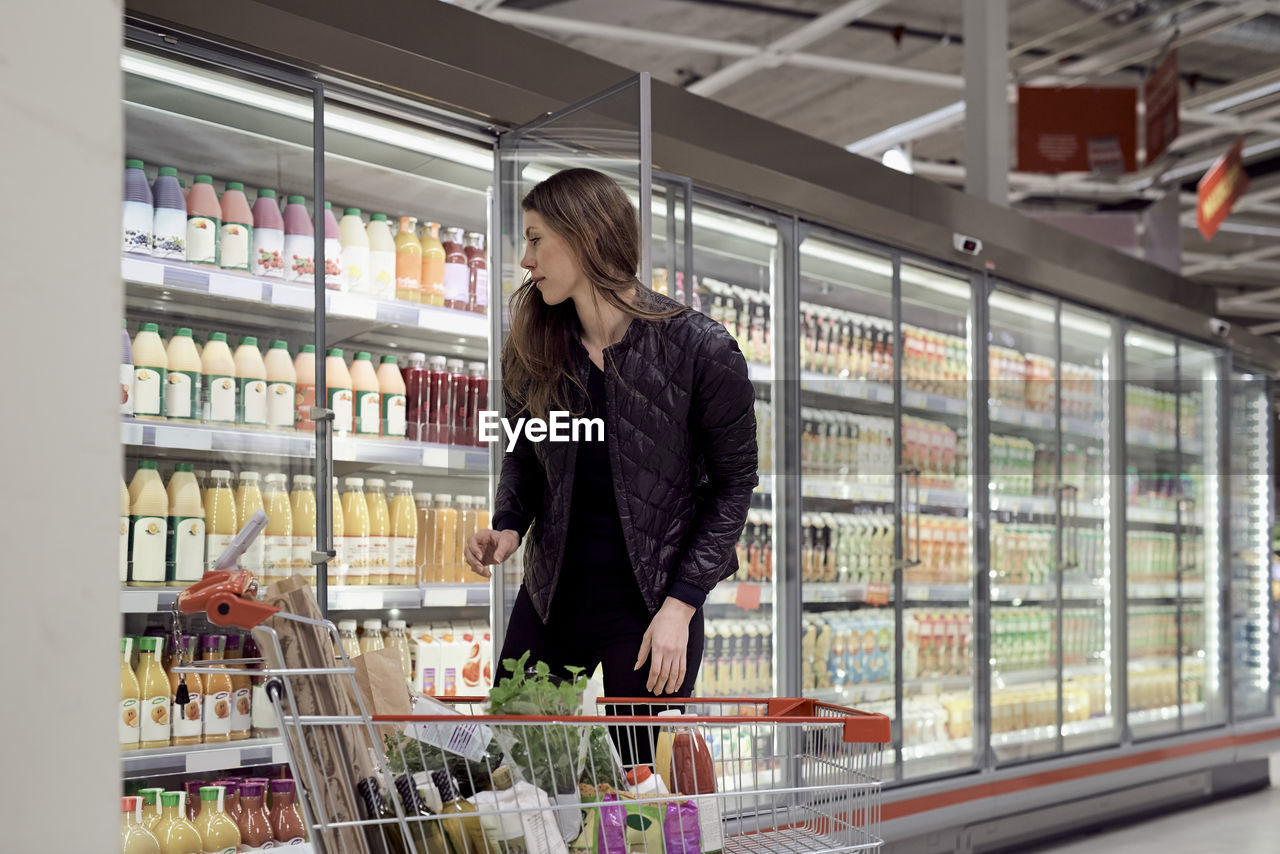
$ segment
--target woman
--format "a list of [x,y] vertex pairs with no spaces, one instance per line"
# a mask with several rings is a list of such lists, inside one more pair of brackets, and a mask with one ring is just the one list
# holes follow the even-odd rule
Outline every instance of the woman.
[[742,353],[723,326],[648,289],[636,277],[640,251],[636,213],[616,182],[591,169],[561,171],[535,187],[522,201],[526,279],[510,300],[510,332],[502,356],[506,419],[549,418],[553,410],[604,420],[604,434],[574,442],[532,441],[523,434],[503,458],[491,528],[477,532],[465,545],[466,561],[481,576],[516,551],[527,531],[523,583],[514,605],[500,661],[530,653],[563,676],[571,665],[591,671],[603,664],[605,694],[616,697],[691,696],[704,644],[702,606],[709,592],[737,569],[735,546],[743,528],[758,473],[754,395]]

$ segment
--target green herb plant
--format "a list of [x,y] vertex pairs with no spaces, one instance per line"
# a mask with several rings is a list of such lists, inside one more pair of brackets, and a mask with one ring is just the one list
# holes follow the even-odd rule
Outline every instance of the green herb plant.
[[[494,723],[494,731],[512,764],[518,768],[525,779],[548,793],[564,794],[576,791],[579,760],[586,727],[567,724],[527,724],[521,725]],[[527,652],[518,660],[506,659],[501,664],[511,675],[503,678],[490,692],[487,712],[495,716],[542,716],[563,719],[580,715],[587,680],[581,667],[566,668],[570,676],[568,680],[553,676],[546,662],[538,661],[530,672],[526,667],[531,653]]]

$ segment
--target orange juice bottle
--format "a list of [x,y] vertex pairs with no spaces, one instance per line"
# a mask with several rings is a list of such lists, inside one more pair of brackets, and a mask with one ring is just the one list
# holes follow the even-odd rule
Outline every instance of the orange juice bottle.
[[[171,715],[173,734],[173,745],[178,746],[198,745],[202,742],[203,718],[203,681],[199,673],[180,674],[173,671],[172,666],[180,663],[180,656],[175,653],[171,658],[170,681]],[[196,661],[196,636],[182,636],[180,642],[185,648],[186,661],[190,663]],[[179,706],[176,701],[177,690],[184,675],[189,699],[185,705]]]
[[362,478],[348,477],[345,481],[345,489],[342,497],[345,549],[348,568],[345,583],[355,585],[365,585],[369,583],[369,565],[371,526],[368,507],[363,488],[365,483]]
[[415,220],[411,217],[405,216],[400,218],[398,232],[395,237],[396,261],[396,298],[413,302],[422,302],[421,278],[422,272],[422,247],[416,235]]
[[236,501],[231,486],[231,472],[227,470],[214,470],[210,473],[212,484],[205,490],[204,503],[206,535],[206,564],[208,570],[213,570],[218,559],[230,544],[238,530]]
[[456,542],[458,523],[458,511],[452,504],[452,496],[445,494],[436,494],[432,512],[432,562],[428,580],[434,582],[453,582],[458,575],[454,563],[456,556]]
[[415,493],[413,497],[415,506],[416,528],[415,564],[418,583],[426,583],[433,580],[431,576],[434,557],[433,549],[434,545],[432,495],[428,493]]
[[293,521],[289,495],[286,491],[286,475],[282,473],[271,473],[265,476],[266,488],[264,502],[269,521],[261,539],[265,539],[262,585],[271,585],[292,575],[293,550]]
[[315,567],[310,558],[315,547],[317,508],[315,488],[315,478],[310,475],[295,475],[293,482],[293,491],[291,495],[290,506],[292,522],[292,541],[291,574],[306,576],[314,586],[315,580]]
[[458,528],[456,536],[453,563],[454,573],[453,582],[463,583],[468,580],[468,569],[464,555],[465,546],[470,536],[477,532],[477,516],[475,508],[476,500],[466,496],[458,498]]
[[173,791],[165,791],[160,796],[164,814],[153,831],[159,843],[162,854],[201,854],[203,845],[203,841],[195,827],[187,817],[184,807],[185,792]]
[[422,259],[421,290],[423,303],[442,307],[444,303],[444,286],[445,252],[439,236],[440,224],[435,222],[426,222],[420,236]]
[[391,528],[389,547],[389,583],[394,585],[413,586],[417,580],[416,549],[417,545],[418,519],[412,492],[412,482],[407,480],[392,481],[393,494],[389,512]]
[[120,750],[138,749],[141,737],[141,688],[136,676],[130,665],[133,639],[126,637],[121,639],[120,695],[121,701],[118,722]]
[[[243,525],[259,510],[265,510],[260,484],[260,474],[254,471],[241,471],[239,478],[239,483],[236,493],[236,513],[238,522]],[[251,541],[239,560],[239,567],[261,577],[265,560],[265,539],[260,535]]]
[[370,523],[368,584],[373,585],[385,585],[389,583],[390,545],[390,536],[391,530],[389,509],[385,494],[385,482],[381,479],[369,479],[366,495],[367,510]]
[[128,489],[131,498],[130,519],[130,584],[137,586],[161,586],[165,579],[165,555],[167,543],[167,520],[169,508],[168,497],[154,461],[142,460]]
[[335,556],[329,563],[329,576],[331,583],[347,583],[345,580],[349,571],[347,549],[345,535],[345,515],[337,487],[338,480],[335,476],[332,480],[331,510],[332,520],[332,539]]
[[[205,669],[204,736],[205,743],[226,742],[230,740],[233,686],[230,677],[221,665],[215,665]],[[223,657],[225,637],[221,635],[206,634],[201,636],[200,643],[203,661],[221,661]]]
[[167,747],[171,742],[169,679],[161,662],[163,638],[155,637],[142,637],[139,642],[140,656],[136,676],[141,692],[141,732],[140,747],[147,749]]

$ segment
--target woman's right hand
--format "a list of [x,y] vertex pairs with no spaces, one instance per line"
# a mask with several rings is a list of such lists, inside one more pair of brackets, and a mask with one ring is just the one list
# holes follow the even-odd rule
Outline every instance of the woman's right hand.
[[520,544],[519,534],[513,530],[496,531],[488,529],[478,531],[469,537],[464,550],[464,559],[473,572],[485,578],[490,578],[492,573],[488,566],[500,563],[516,551]]

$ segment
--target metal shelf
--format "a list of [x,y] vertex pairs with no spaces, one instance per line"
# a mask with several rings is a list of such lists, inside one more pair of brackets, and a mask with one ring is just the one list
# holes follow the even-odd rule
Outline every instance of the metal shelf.
[[[1176,721],[1178,714],[1178,706],[1174,705],[1160,708],[1130,711],[1127,716],[1130,726],[1140,726],[1167,721]],[[1205,714],[1206,704],[1202,702],[1182,704],[1183,717],[1190,717]]]
[[924,584],[907,582],[904,586],[905,599],[907,603],[922,602],[945,603],[971,603],[973,595],[973,590],[970,583],[956,584]]
[[[1014,584],[1006,584],[993,581],[991,587],[991,598],[994,603],[1022,602],[1034,602],[1057,601],[1057,585],[1052,583],[1030,585]],[[1106,592],[1100,585],[1087,583],[1064,583],[1062,593],[1063,601],[1100,601],[1105,598]]]
[[488,607],[491,600],[491,589],[488,583],[443,584],[416,585],[411,587],[383,586],[331,586],[328,591],[330,611],[367,611],[389,609]]
[[705,604],[713,606],[725,606],[746,607],[741,603],[753,601],[757,588],[759,593],[759,607],[770,606],[774,603],[774,587],[772,582],[725,582],[716,586],[708,596]]
[[174,775],[204,773],[287,763],[286,751],[280,737],[252,738],[244,741],[142,750],[121,751],[122,777],[127,780]]

